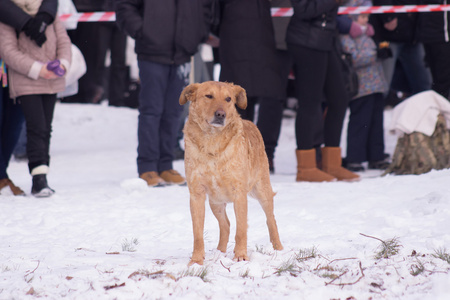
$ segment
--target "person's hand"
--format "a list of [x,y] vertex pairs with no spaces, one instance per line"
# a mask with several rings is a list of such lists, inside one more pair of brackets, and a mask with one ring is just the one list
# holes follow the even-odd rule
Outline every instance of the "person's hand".
[[391,31],[395,30],[398,24],[398,22],[397,18],[395,18],[390,21],[386,23],[384,23],[385,30],[386,29],[388,30]]
[[210,46],[215,48],[219,47],[220,43],[220,39],[216,36],[212,34],[211,33],[205,43]]
[[38,46],[40,47],[44,44],[47,39],[45,35],[45,31],[48,25],[52,23],[53,19],[48,13],[40,12],[35,17],[30,19],[25,25],[23,29],[25,33],[30,39],[35,41]]
[[39,76],[40,77],[46,79],[55,79],[61,77],[57,75],[54,72],[47,69],[47,64],[45,64],[41,69]]
[[392,51],[389,47],[385,47],[381,48],[378,48],[377,51],[377,58],[381,59],[385,59],[389,58],[393,56]]

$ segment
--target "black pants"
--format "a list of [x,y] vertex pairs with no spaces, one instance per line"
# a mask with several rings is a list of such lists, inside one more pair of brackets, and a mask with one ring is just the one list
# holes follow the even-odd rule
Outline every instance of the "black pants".
[[50,159],[49,150],[51,134],[51,127],[56,100],[56,94],[43,94],[39,95],[27,95],[16,98],[21,105],[25,117],[27,133],[27,154],[29,162],[28,164],[30,172],[36,167],[42,165],[49,165]]
[[255,116],[255,107],[256,103],[259,103],[257,126],[260,131],[263,138],[266,153],[269,160],[273,160],[275,149],[277,145],[280,133],[282,120],[282,116],[284,104],[284,99],[277,99],[266,97],[248,97],[247,102],[247,108],[244,110],[237,108],[242,118],[254,122]]
[[91,103],[101,99],[101,90],[97,83],[96,77],[97,75],[96,69],[98,56],[99,44],[99,32],[100,22],[79,22],[75,30],[69,30],[68,33],[72,42],[79,48],[83,55],[85,60],[87,69],[85,73],[79,80],[78,94],[70,96],[63,99],[64,102]]
[[[98,56],[96,60],[96,66],[95,70],[97,74],[96,78],[98,86],[107,88],[105,95],[109,100],[109,105],[114,106],[125,106],[124,99],[128,81],[129,72],[126,63],[126,47],[127,37],[125,33],[119,29],[116,23],[103,22],[99,24],[98,49]],[[105,60],[108,49],[110,50],[111,64],[108,73],[105,67]]]
[[429,65],[432,76],[432,89],[446,98],[450,100],[450,42],[444,43],[434,43],[424,44],[426,54],[426,58]]
[[312,149],[317,139],[315,135],[322,128],[323,117],[322,102],[325,97],[327,107],[327,111],[323,125],[325,146],[334,147],[339,147],[343,123],[349,99],[347,94],[342,76],[342,69],[336,49],[329,51],[321,51],[296,45],[289,44],[288,48],[293,57],[295,68],[295,76],[296,92],[298,100],[298,109],[296,119],[296,133],[297,149],[301,150]]
[[384,160],[384,130],[383,123],[384,101],[382,93],[374,93],[352,100],[349,105],[350,107],[350,114],[347,135],[347,161],[352,162],[361,163],[366,161],[373,162]]

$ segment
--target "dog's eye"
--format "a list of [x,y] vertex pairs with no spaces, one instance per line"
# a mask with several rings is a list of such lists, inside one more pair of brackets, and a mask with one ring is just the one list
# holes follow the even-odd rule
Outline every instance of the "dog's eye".
[[226,102],[230,102],[231,101],[231,97],[226,97],[225,100]]
[[213,97],[213,96],[209,94],[208,94],[204,96],[207,98],[210,99],[214,98]]

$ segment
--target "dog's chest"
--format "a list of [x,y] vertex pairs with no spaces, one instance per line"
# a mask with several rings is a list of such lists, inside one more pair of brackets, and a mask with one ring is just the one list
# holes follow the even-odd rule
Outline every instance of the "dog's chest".
[[187,152],[186,167],[188,178],[188,182],[194,182],[204,188],[209,197],[210,201],[219,202],[233,202],[236,195],[241,194],[245,188],[246,176],[246,163],[239,158],[235,156],[231,158],[232,154],[225,151],[219,154],[203,153],[196,152],[193,157],[189,157],[189,152]]

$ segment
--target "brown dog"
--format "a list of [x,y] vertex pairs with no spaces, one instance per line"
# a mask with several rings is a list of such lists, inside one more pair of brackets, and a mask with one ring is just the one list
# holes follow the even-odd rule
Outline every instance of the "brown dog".
[[279,235],[273,211],[273,198],[275,194],[271,187],[268,161],[264,148],[262,137],[256,126],[250,121],[242,120],[234,105],[244,109],[247,105],[246,91],[241,87],[230,83],[208,81],[208,82],[191,84],[185,88],[181,94],[179,102],[182,105],[190,101],[189,116],[184,128],[185,144],[185,164],[186,178],[190,194],[190,208],[193,225],[194,241],[193,254],[189,265],[196,263],[203,264],[205,252],[203,238],[206,196],[208,196],[211,209],[219,224],[220,234],[218,250],[226,252],[230,231],[230,223],[226,214],[226,203],[233,203],[236,217],[235,255],[234,259],[238,261],[248,260],[247,251],[247,193],[257,199],[260,203],[266,215],[270,238],[275,250],[283,250]]

